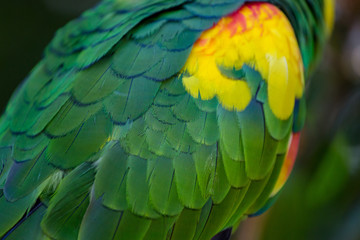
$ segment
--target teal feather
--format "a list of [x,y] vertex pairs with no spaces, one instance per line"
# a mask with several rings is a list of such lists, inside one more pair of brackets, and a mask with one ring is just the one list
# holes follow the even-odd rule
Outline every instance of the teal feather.
[[266,82],[261,82],[259,87],[259,91],[258,91],[256,96],[256,100],[262,103],[264,103],[268,101],[268,96],[267,92],[268,86]]
[[190,17],[181,22],[189,29],[194,30],[203,31],[210,28],[216,23],[217,19],[218,18],[208,18],[194,17],[190,18]]
[[256,96],[257,93],[259,89],[261,83],[265,82],[264,81],[260,73],[254,69],[253,68],[253,67],[247,65],[243,65],[242,70],[244,71],[245,75],[245,79],[251,91],[252,96]]
[[132,31],[132,38],[136,39],[140,39],[148,37],[154,34],[159,31],[159,29],[168,21],[165,19],[160,18],[158,21],[150,21],[140,27],[138,27]]
[[241,1],[237,1],[225,2],[221,1],[220,4],[213,3],[208,1],[206,1],[206,4],[203,4],[195,2],[194,4],[190,4],[186,5],[186,9],[190,12],[196,15],[206,17],[219,17],[230,14],[235,10],[233,9],[237,9],[245,2],[242,0]]
[[294,116],[294,120],[293,131],[295,132],[299,132],[304,127],[306,118],[306,100],[304,96],[303,98],[298,101],[295,103]]

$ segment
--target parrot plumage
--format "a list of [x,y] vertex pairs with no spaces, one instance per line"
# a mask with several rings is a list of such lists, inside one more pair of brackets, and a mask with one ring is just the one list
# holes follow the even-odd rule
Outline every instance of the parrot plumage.
[[333,6],[330,0],[305,1],[277,0],[262,1],[224,0],[104,0],[58,31],[46,49],[43,58],[13,95],[0,121],[0,235],[4,239],[54,239],[59,240],[90,239],[209,240],[223,230],[235,228],[246,216],[261,213],[276,196],[289,175],[295,160],[300,134],[305,117],[304,81],[313,67],[331,28]]

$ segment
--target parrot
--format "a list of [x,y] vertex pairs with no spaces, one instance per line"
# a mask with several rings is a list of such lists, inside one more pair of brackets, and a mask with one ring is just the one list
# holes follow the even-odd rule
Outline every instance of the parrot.
[[315,68],[333,26],[334,4],[332,0],[116,0],[103,0],[57,31],[53,39],[46,48],[40,61],[13,94],[0,120],[0,235],[2,240],[112,240],[195,240],[228,239],[242,221],[249,217],[259,215],[271,206],[288,178],[294,164],[306,115],[305,82]]

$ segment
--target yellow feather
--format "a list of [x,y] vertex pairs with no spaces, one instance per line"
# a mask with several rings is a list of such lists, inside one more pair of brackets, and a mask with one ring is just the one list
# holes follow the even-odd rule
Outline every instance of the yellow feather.
[[295,99],[303,96],[304,86],[303,62],[294,31],[286,16],[277,8],[267,3],[251,3],[244,6],[235,13],[220,20],[218,24],[209,30],[204,32],[195,44],[183,71],[188,73],[192,77],[183,77],[183,83],[186,89],[193,97],[207,100],[216,96],[225,109],[239,111],[244,110],[250,102],[252,97],[250,89],[247,83],[241,80],[235,81],[222,75],[217,65],[229,68],[241,69],[244,64],[254,67],[269,84],[268,94],[271,111],[280,119],[286,119],[290,117],[294,107]]

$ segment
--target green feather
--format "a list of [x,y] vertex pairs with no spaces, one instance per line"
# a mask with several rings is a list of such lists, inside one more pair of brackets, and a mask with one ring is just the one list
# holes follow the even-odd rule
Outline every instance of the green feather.
[[149,187],[147,177],[147,170],[148,160],[144,159],[134,156],[130,156],[128,159],[129,172],[127,176],[126,185],[126,192],[128,205],[131,211],[136,214],[142,216],[150,218],[158,218],[159,214],[150,206],[149,191]]
[[173,113],[177,118],[187,122],[189,121],[193,121],[199,117],[200,113],[193,99],[190,94],[184,94],[180,102],[172,107],[172,111]]
[[231,187],[226,175],[224,164],[221,154],[217,153],[217,154],[215,178],[214,179],[212,199],[215,205],[221,203],[228,193]]
[[89,191],[95,176],[94,166],[90,163],[84,163],[75,169],[62,180],[54,195],[49,202],[49,206],[43,219],[41,225],[47,235],[55,239],[66,239],[70,240],[72,239],[76,240],[78,237],[78,232],[84,214],[89,204]]
[[118,86],[128,80],[119,77],[113,72],[112,67],[111,59],[107,58],[100,61],[96,64],[85,70],[79,72],[75,76],[74,84],[72,90],[72,94],[77,100],[83,104],[87,104],[97,102],[108,96],[113,93]]
[[217,118],[220,134],[220,143],[223,148],[223,151],[226,152],[229,157],[234,160],[243,161],[245,160],[244,156],[244,152],[243,145],[240,135],[240,128],[237,119],[236,113],[225,110],[220,104],[217,111]]
[[181,95],[175,95],[170,93],[164,86],[164,84],[162,84],[161,89],[158,93],[154,101],[154,104],[160,106],[168,106],[166,107],[176,106],[183,98],[183,96]]
[[64,104],[68,103],[70,96],[66,94],[67,95],[62,95],[60,96],[52,103],[44,109],[43,109],[41,113],[36,120],[35,124],[28,130],[27,135],[31,136],[35,136],[41,133],[60,110],[64,105]]
[[103,205],[111,209],[118,210],[127,210],[126,191],[126,182],[128,171],[127,165],[127,161],[128,155],[124,151],[119,144],[111,144],[104,149],[104,153],[98,166],[97,171],[95,178],[94,185],[94,194],[96,199],[102,197]]
[[178,195],[181,202],[185,207],[192,209],[200,209],[206,203],[206,198],[202,196],[197,178],[197,174],[195,168],[195,164],[190,154],[186,154],[182,153],[173,159],[175,172],[174,174],[177,188]]
[[183,143],[183,138],[186,137],[185,134],[186,124],[184,123],[179,123],[175,125],[169,127],[167,132],[166,133],[166,141],[171,145],[174,150],[178,151],[182,148],[183,149],[190,149],[193,142],[193,141],[188,144],[187,146],[183,146],[184,142]]
[[[100,198],[96,200],[92,199],[82,221],[81,225],[78,239],[83,240],[96,240],[100,239],[107,240],[112,240],[118,226],[118,224],[122,217],[123,212],[110,209],[102,205],[102,199]],[[101,223],[101,227],[99,227],[99,223]]]
[[146,234],[146,236],[142,239],[146,240],[150,240],[154,239],[165,240],[169,239],[169,237],[170,231],[176,221],[177,221],[178,217],[170,217],[166,216],[160,218],[156,220],[152,220],[152,222],[149,229]]
[[174,96],[180,96],[181,98],[181,95],[188,94],[185,89],[182,82],[182,75],[177,76],[179,77],[175,77],[168,79],[169,80],[163,82],[162,87],[163,88],[171,95]]
[[64,136],[77,128],[84,122],[94,115],[101,109],[101,105],[99,103],[87,106],[80,106],[70,100],[68,100],[62,107],[47,126],[45,132],[51,136],[57,137]]
[[12,230],[10,234],[5,236],[5,240],[15,240],[28,239],[30,235],[32,240],[48,240],[50,239],[42,232],[41,226],[40,228],[40,223],[46,211],[46,207],[44,205],[40,205],[36,207],[30,212],[30,213],[25,216],[27,217],[23,219],[20,225],[19,225],[14,229]]
[[199,98],[194,99],[195,102],[197,106],[201,111],[206,112],[215,112],[217,109],[219,105],[218,99],[214,97],[215,98],[213,98],[209,100],[202,100]]
[[32,193],[56,171],[56,168],[47,163],[46,152],[42,152],[33,159],[25,162],[14,162],[9,171],[7,179],[4,188],[4,193],[6,197],[9,201],[15,201],[25,197]]
[[163,215],[170,216],[175,216],[181,213],[183,206],[178,198],[174,178],[175,171],[173,165],[172,160],[164,157],[159,157],[155,159],[149,159],[148,168],[149,173],[147,178],[149,182],[149,197],[151,204],[155,210]]
[[83,162],[87,160],[93,155],[99,152],[108,140],[113,126],[111,120],[102,111],[89,119],[79,127],[69,134],[65,136],[51,140],[47,152],[49,156],[49,162],[62,169],[74,168]]
[[246,172],[248,176],[251,180],[259,180],[264,178],[269,172],[273,162],[271,161],[263,161],[263,157],[265,157],[266,152],[263,153],[263,151],[265,144],[270,144],[270,138],[268,142],[265,142],[265,134],[266,130],[264,125],[264,121],[265,122],[261,104],[253,100],[247,108],[242,112],[237,113],[241,131],[241,137],[243,142],[245,162]]
[[171,233],[170,240],[178,240],[189,239],[193,239],[193,238],[195,234],[197,225],[200,217],[201,211],[202,210],[198,210],[185,208],[180,215],[176,221],[176,222]]
[[170,126],[170,125],[163,122],[158,119],[154,116],[153,111],[148,111],[145,116],[144,119],[145,117],[146,126],[150,128],[151,130],[159,132],[163,132],[163,133],[167,131]]
[[244,197],[248,188],[238,189],[231,188],[229,192],[222,202],[218,204],[213,204],[211,208],[210,213],[207,219],[206,224],[198,240],[205,240],[210,239],[223,229],[222,229],[229,219],[233,214],[238,205]]
[[284,162],[285,158],[286,155],[277,155],[275,165],[269,180],[263,191],[254,204],[247,210],[247,214],[251,214],[255,213],[261,209],[266,203],[270,197],[270,196],[277,181]]
[[18,135],[15,141],[12,155],[13,159],[19,162],[27,161],[33,159],[38,155],[46,148],[49,143],[49,139],[46,135],[42,134],[35,137],[29,137],[26,135]]
[[12,159],[11,161],[12,148],[10,147],[1,147],[0,150],[0,172],[0,189],[3,189],[3,187],[7,178],[9,171],[13,163]]
[[197,177],[202,195],[207,198],[212,193],[212,189],[214,184],[214,180],[216,172],[215,171],[216,166],[217,150],[217,145],[208,146],[204,145],[200,145],[196,151],[193,155],[193,161],[194,159],[196,169]]
[[288,152],[289,148],[289,141],[292,134],[292,131],[289,131],[288,135],[283,139],[280,141],[279,142],[277,150],[277,154],[286,154]]
[[140,118],[134,122],[128,121],[129,122],[125,125],[127,128],[123,134],[120,131],[119,135],[124,135],[119,138],[121,139],[114,139],[116,140],[120,140],[120,145],[130,154],[138,156],[141,152],[143,148],[143,147],[146,143],[145,140],[146,140],[143,136],[145,132],[144,127],[145,129],[145,122],[143,118]]
[[26,211],[30,209],[35,202],[40,193],[42,189],[43,188],[40,188],[35,190],[31,193],[27,195],[27,196],[16,201],[10,201],[3,192],[4,191],[0,190],[0,220],[1,218],[0,225],[0,236],[2,236],[8,231],[22,218]]
[[[238,161],[231,158],[224,152],[226,151],[220,151],[222,158],[227,178],[229,182],[232,187],[240,188],[246,186],[249,182],[249,180],[246,174],[245,163],[245,161]],[[223,147],[220,148],[223,149]]]
[[26,81],[26,84],[24,88],[24,97],[26,98],[27,102],[33,102],[37,97],[39,92],[48,84],[51,79],[51,76],[47,74],[46,70],[46,66],[42,60],[41,62],[36,65],[29,75],[29,79],[30,80]]
[[197,142],[202,144],[211,145],[215,144],[218,141],[219,137],[219,131],[217,126],[217,122],[216,113],[211,113],[201,112],[199,118],[192,122],[187,123],[187,130],[191,137]]
[[269,174],[265,179],[258,181],[252,181],[247,189],[247,191],[244,197],[234,212],[234,213],[226,225],[227,227],[232,226],[236,224],[240,219],[244,217],[244,215],[249,208],[250,207],[254,204],[262,193],[266,185],[267,184],[271,174]]
[[[155,82],[142,77],[138,77],[140,78],[130,79],[119,86],[117,90],[109,97],[104,101],[105,108],[110,114],[114,122],[122,124],[126,123],[129,120],[134,120],[138,118],[148,110],[152,103],[160,87],[160,83]],[[139,93],[141,93],[141,97],[139,97]]]
[[112,239],[120,240],[125,239],[140,240],[144,239],[145,236],[150,226],[152,221],[149,219],[141,217],[142,216],[135,215],[129,211],[125,211],[122,216],[119,223],[118,224],[117,230]]
[[263,106],[266,124],[268,130],[270,134],[273,138],[277,140],[281,140],[285,138],[291,130],[291,128],[293,125],[293,115],[291,115],[288,119],[284,120],[281,120],[276,117],[270,108],[268,101],[266,101]]

